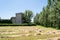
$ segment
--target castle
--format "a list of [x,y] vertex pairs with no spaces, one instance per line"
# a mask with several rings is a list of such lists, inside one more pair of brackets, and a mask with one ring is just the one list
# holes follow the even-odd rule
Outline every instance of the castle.
[[22,15],[23,17],[22,13],[16,13],[16,17],[11,17],[12,23],[15,24],[22,24]]

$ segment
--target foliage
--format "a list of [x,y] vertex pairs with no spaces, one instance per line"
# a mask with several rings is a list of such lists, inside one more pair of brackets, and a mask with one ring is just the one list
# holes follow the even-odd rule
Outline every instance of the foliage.
[[26,10],[23,15],[23,19],[22,17],[23,23],[30,23],[33,16],[33,12],[29,10]]
[[39,15],[38,12],[34,18],[34,23],[39,24]]
[[0,22],[1,24],[6,23],[11,24],[13,22],[9,19],[4,19],[0,20]]
[[[47,6],[43,8],[42,12],[40,12],[38,16],[37,14],[34,19],[34,22],[41,25],[48,27],[60,28],[60,4],[59,6],[60,2],[59,0],[48,0],[48,5]],[[37,21],[37,19],[38,19],[38,20]]]
[[35,26],[37,25],[33,23],[29,23],[28,25],[28,23],[18,24],[12,24],[4,23],[6,24],[2,23],[4,24],[0,24],[0,26]]

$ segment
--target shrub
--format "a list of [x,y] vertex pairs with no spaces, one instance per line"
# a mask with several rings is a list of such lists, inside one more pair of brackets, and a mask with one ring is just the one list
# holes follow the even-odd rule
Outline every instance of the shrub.
[[8,23],[4,24],[5,23],[1,24],[0,25],[1,26],[36,26],[36,24],[32,23],[26,24],[28,23],[20,24],[6,24]]

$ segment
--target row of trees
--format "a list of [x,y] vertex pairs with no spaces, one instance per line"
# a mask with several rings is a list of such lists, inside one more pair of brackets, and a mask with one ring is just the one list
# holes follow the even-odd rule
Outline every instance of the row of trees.
[[36,15],[34,18],[34,22],[37,24],[42,25],[48,27],[60,28],[60,0],[48,0],[48,5],[47,6],[43,8],[42,12],[41,12],[37,14]]
[[9,19],[1,19],[0,22],[0,24],[11,24],[13,22]]

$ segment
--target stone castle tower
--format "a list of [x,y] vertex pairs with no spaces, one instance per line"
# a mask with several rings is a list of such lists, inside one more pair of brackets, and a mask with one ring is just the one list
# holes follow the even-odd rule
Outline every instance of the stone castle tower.
[[13,24],[22,24],[22,13],[16,13],[16,17],[12,17],[11,19]]

